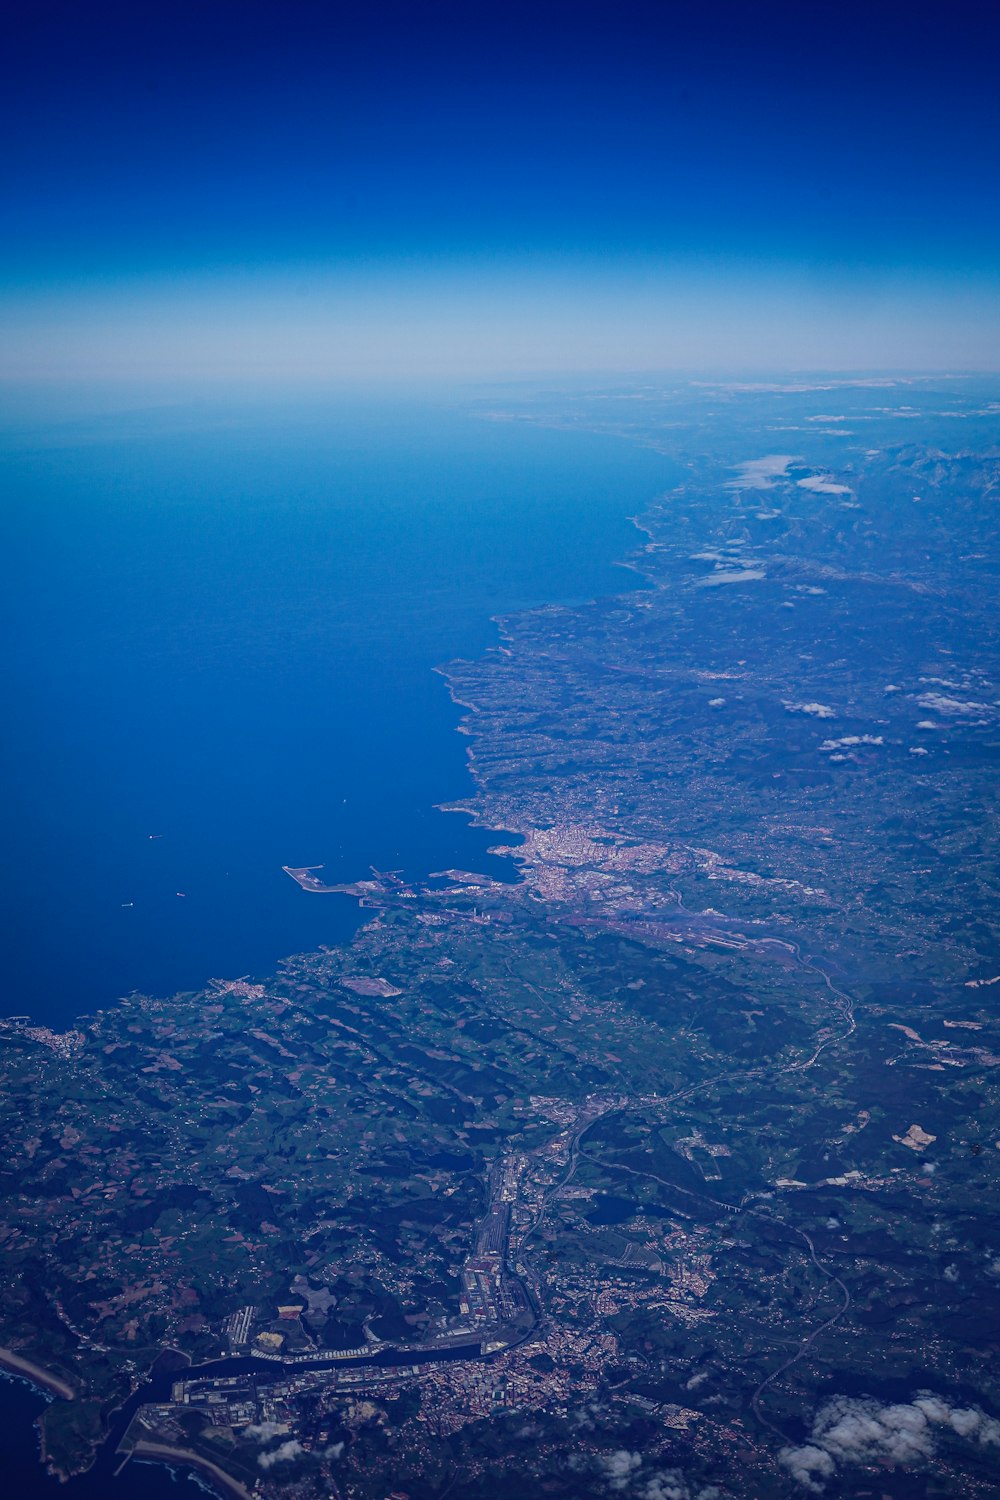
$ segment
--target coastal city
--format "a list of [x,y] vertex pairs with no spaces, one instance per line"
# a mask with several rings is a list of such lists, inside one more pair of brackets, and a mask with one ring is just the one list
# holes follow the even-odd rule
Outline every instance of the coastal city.
[[[985,496],[1000,492],[993,450],[841,447],[817,433],[810,458],[749,459],[747,428],[736,426],[640,519],[639,588],[619,598],[505,617],[493,650],[443,669],[468,743],[472,795],[446,809],[488,830],[516,878],[452,868],[416,882],[393,870],[327,882],[322,865],[284,865],[302,903],[357,902],[362,920],[352,941],[289,957],[271,974],[243,975],[163,998],[135,993],[60,1032],[19,1015],[0,1023],[5,1188],[0,1216],[0,1361],[50,1394],[39,1425],[49,1473],[111,1479],[149,1461],[186,1467],[221,1494],[270,1500],[520,1500],[525,1495],[695,1500],[728,1495],[989,1496],[1000,1438],[995,1228],[989,1209],[1000,1140],[989,765],[997,727],[995,662],[965,622],[989,619]],[[601,410],[535,411],[531,420],[609,422]],[[848,1449],[844,1423],[865,1422],[865,1442]],[[648,401],[640,418],[653,442],[658,414]]]

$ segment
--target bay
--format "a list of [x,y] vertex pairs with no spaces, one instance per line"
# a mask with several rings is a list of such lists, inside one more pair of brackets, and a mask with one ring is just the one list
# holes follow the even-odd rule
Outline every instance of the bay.
[[[451,865],[513,878],[512,866],[487,853],[493,836],[435,808],[471,791],[458,712],[434,666],[496,644],[496,614],[634,588],[636,576],[615,566],[638,542],[628,517],[679,476],[667,459],[611,438],[490,421],[453,403],[341,400],[321,403],[211,403],[2,424],[0,527],[4,577],[0,684],[10,729],[0,748],[7,869],[4,1011],[60,1027],[134,989],[163,994],[203,985],[210,976],[268,972],[283,955],[349,939],[360,917],[351,900],[303,894],[280,867],[322,863],[328,882],[362,878],[372,865],[418,878]],[[38,1464],[34,1425],[43,1397],[20,1381],[0,1380],[4,1465],[20,1496],[58,1492]],[[201,1481],[133,1463],[113,1482],[103,1468],[58,1490],[73,1495],[168,1496]]]
[[4,1008],[59,1027],[133,989],[162,994],[201,985],[210,977],[266,972],[284,955],[348,938],[358,919],[352,901],[304,894],[280,868],[323,863],[328,882],[364,877],[372,865],[415,877],[449,866],[511,872],[486,853],[491,836],[434,807],[470,791],[458,715],[434,666],[456,656],[476,656],[496,640],[495,614],[632,587],[635,576],[614,565],[637,541],[626,517],[675,476],[667,460],[614,439],[488,421],[446,404],[342,401],[325,405],[169,408],[40,427],[9,436],[3,460],[4,662],[0,684],[13,728],[0,753],[9,884]]

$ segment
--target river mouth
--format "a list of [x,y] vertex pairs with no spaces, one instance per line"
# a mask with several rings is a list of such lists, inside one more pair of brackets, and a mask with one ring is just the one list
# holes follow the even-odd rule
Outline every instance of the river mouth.
[[331,1355],[292,1363],[252,1356],[229,1356],[195,1365],[176,1364],[171,1351],[165,1351],[155,1363],[164,1367],[135,1390],[127,1400],[112,1413],[109,1429],[88,1474],[97,1477],[112,1477],[121,1464],[120,1445],[136,1413],[143,1405],[164,1403],[170,1400],[172,1387],[178,1379],[195,1380],[231,1379],[243,1376],[252,1377],[256,1384],[269,1385],[303,1372],[327,1370],[411,1368],[420,1365],[487,1358],[479,1342],[445,1348],[408,1350],[391,1347],[381,1349],[372,1354],[341,1358]]

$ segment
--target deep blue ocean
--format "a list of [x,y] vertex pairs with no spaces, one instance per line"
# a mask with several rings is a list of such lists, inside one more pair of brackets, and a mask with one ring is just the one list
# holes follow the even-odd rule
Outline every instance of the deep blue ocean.
[[[61,1027],[135,989],[162,995],[202,985],[209,977],[267,973],[282,956],[347,939],[359,920],[352,900],[303,894],[280,867],[323,863],[328,881],[363,878],[372,865],[418,877],[452,865],[512,877],[511,867],[486,854],[492,836],[434,808],[471,790],[458,716],[435,665],[479,654],[497,639],[491,616],[547,602],[571,601],[635,587],[635,575],[613,565],[638,544],[628,518],[679,477],[666,458],[613,438],[489,420],[457,403],[339,398],[320,403],[179,404],[55,420],[7,417],[2,438],[2,691],[9,731],[0,744],[6,872],[3,1009]],[[31,1417],[41,1402],[23,1386],[0,1385],[4,1465],[18,1495],[57,1493],[37,1467]],[[177,1493],[166,1472],[135,1468],[113,1487],[122,1498]]]

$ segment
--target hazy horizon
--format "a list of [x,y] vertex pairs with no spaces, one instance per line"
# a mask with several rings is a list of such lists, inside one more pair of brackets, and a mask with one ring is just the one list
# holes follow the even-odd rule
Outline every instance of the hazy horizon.
[[988,371],[1000,363],[999,216],[995,152],[1000,110],[989,76],[992,24],[981,7],[957,8],[949,25],[917,8],[668,5],[493,7],[383,5],[355,15],[302,0],[278,27],[270,5],[180,7],[103,5],[98,16],[46,2],[10,7],[5,52],[5,231],[0,257],[0,379],[17,380],[480,380],[585,374],[770,369]]

